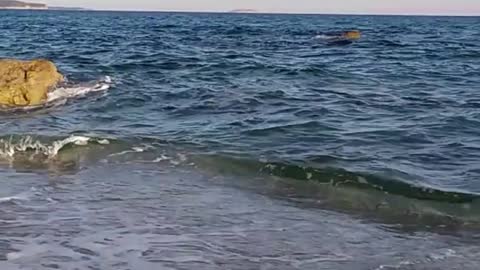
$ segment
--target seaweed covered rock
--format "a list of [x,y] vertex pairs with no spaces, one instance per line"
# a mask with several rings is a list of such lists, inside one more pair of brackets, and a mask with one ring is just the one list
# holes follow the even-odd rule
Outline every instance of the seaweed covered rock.
[[15,106],[26,106],[39,105],[46,101],[47,93],[59,83],[63,81],[63,77],[58,71],[55,65],[51,62],[47,60],[20,61],[18,60],[0,59],[0,105]]

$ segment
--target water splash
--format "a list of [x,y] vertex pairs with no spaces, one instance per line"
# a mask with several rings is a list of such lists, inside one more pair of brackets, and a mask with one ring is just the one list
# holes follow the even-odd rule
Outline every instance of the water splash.
[[46,144],[39,141],[30,136],[26,136],[17,141],[14,141],[12,136],[8,139],[0,139],[0,157],[7,159],[13,159],[16,154],[23,153],[31,153],[32,156],[40,155],[50,159],[54,158],[59,152],[61,150],[68,145],[77,145],[84,146],[91,142],[95,142],[99,144],[109,144],[109,141],[104,139],[97,139],[89,137],[83,136],[71,136],[67,138],[55,141],[50,144]]
[[58,88],[48,94],[47,100],[47,104],[50,103],[61,101],[72,98],[76,97],[80,97],[93,92],[99,92],[108,90],[111,87],[112,81],[111,77],[107,76],[104,79],[98,82],[93,85],[80,86],[72,87],[64,87]]

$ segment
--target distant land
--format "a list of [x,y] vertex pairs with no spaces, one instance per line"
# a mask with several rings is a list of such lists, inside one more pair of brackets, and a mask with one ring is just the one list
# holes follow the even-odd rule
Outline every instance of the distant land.
[[0,0],[0,9],[18,9],[39,10],[87,10],[83,8],[71,7],[49,7],[48,5],[41,3],[26,2],[13,0]]
[[337,13],[325,12],[327,13],[317,12],[302,12],[274,11],[258,10],[246,8],[220,11],[196,10],[156,10],[128,9],[97,9],[77,7],[49,6],[47,4],[31,2],[29,1],[44,1],[42,0],[27,0],[23,1],[15,0],[0,0],[0,10],[7,10],[11,9],[16,10],[42,10],[75,11],[106,11],[129,12],[166,12],[201,13],[209,12],[214,13],[229,13],[252,14],[288,14],[321,15],[337,15],[346,16],[350,15],[357,16],[435,16],[458,17],[456,16],[465,17],[479,17],[480,13],[463,14],[451,13],[453,14],[441,13],[437,14],[421,13],[345,13],[341,12]]
[[12,0],[0,0],[0,8],[5,9],[48,9],[48,7],[46,4],[38,3],[25,2]]
[[257,13],[258,11],[254,9],[233,9],[235,10],[231,10],[230,13]]
[[86,11],[91,9],[89,9],[78,7],[66,7],[52,6],[48,6],[47,10],[63,10],[67,11],[70,10],[79,11],[83,10]]

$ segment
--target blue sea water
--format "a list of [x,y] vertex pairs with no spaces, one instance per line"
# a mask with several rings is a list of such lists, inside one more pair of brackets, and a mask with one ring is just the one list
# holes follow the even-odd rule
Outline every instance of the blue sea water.
[[[0,269],[478,269],[480,226],[480,17],[355,16],[169,13],[0,11],[0,58],[47,58],[55,62],[69,83],[54,91],[44,107],[15,109],[3,108],[0,113]],[[325,34],[360,29],[363,38],[350,44],[331,43]]]

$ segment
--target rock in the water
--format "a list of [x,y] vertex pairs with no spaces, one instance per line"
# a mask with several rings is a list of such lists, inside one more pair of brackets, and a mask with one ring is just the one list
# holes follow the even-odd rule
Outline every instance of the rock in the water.
[[20,106],[37,105],[42,104],[46,100],[48,91],[55,87],[59,82],[63,81],[63,77],[58,71],[55,65],[51,62],[47,60],[20,61],[18,60],[0,60],[0,105]]
[[343,33],[342,37],[348,40],[357,40],[361,38],[361,32],[357,30],[351,30]]

